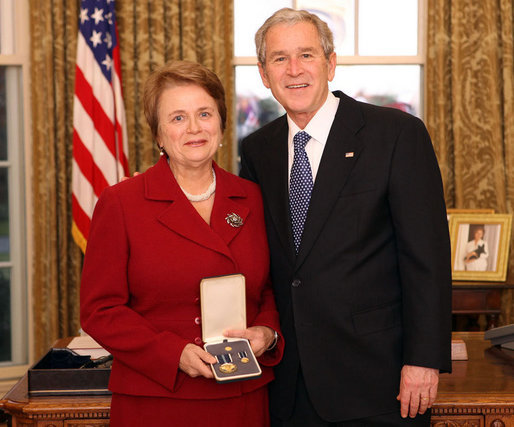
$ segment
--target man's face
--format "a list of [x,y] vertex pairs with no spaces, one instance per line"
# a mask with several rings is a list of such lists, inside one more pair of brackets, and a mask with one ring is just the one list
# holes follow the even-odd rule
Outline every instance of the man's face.
[[321,45],[316,27],[312,23],[302,22],[293,25],[279,24],[272,27],[266,34],[266,64],[259,63],[259,69],[264,86],[271,89],[274,96],[300,128],[304,128],[326,100],[328,93],[328,82],[334,78],[336,59],[336,53],[332,53],[327,61]]

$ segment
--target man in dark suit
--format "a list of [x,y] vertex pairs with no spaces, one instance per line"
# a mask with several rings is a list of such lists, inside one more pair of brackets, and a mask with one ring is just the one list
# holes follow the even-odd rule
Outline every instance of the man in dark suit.
[[308,12],[282,9],[269,18],[257,33],[256,41],[261,79],[288,113],[249,136],[242,143],[242,176],[259,184],[263,193],[271,261],[271,273],[286,348],[283,360],[275,370],[276,376],[270,395],[273,426],[429,425],[430,408],[436,397],[439,371],[450,371],[451,315],[451,275],[449,240],[441,177],[428,133],[420,120],[403,112],[358,102],[340,92],[329,93],[328,84],[334,77],[336,61],[331,32],[323,21]]

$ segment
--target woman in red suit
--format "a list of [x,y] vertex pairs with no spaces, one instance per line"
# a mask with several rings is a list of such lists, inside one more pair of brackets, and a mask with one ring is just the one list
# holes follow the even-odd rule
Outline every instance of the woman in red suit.
[[[226,109],[223,86],[215,74],[199,64],[176,60],[157,70],[147,80],[144,92],[144,112],[162,155],[160,161],[144,173],[105,190],[99,199],[94,214],[83,269],[81,291],[81,321],[83,329],[115,356],[109,386],[112,393],[111,426],[268,426],[267,384],[273,379],[272,367],[282,358],[283,342],[279,333],[279,321],[268,277],[269,259],[261,196],[257,185],[226,172],[214,163],[213,158],[220,145],[226,122]],[[199,283],[204,277],[242,273],[246,279],[246,316],[249,327],[243,331],[228,331],[227,335],[247,338],[262,367],[262,375],[256,379],[220,384],[215,381],[209,365],[217,360],[202,348]]]

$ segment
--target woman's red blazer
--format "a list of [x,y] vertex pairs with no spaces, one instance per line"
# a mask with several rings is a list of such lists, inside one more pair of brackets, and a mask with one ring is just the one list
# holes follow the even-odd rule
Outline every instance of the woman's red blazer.
[[[114,355],[114,360],[109,387],[114,392],[136,395],[199,399],[231,397],[262,387],[273,379],[272,367],[281,360],[283,349],[281,339],[277,349],[258,358],[264,372],[260,378],[219,385],[212,379],[190,377],[178,369],[181,352],[187,343],[202,345],[199,283],[204,277],[241,273],[246,277],[246,313],[248,326],[265,325],[279,332],[279,321],[269,280],[269,256],[260,190],[255,184],[235,176],[214,165],[217,183],[210,227],[199,215],[180,189],[164,157],[157,164],[142,174],[104,190],[95,208],[83,268],[81,288],[81,322],[83,329]],[[232,227],[225,218],[232,213],[239,215],[244,223],[239,227]]]

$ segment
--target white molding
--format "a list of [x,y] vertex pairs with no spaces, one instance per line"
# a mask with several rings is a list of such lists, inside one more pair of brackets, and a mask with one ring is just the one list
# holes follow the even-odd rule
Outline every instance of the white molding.
[[18,380],[20,378],[26,373],[30,366],[31,365],[25,364],[24,365],[4,366],[6,367],[0,365],[0,381]]
[[22,153],[24,157],[23,161],[24,167],[22,172],[24,181],[25,204],[24,208],[25,216],[25,266],[26,299],[27,311],[26,316],[27,322],[28,363],[32,364],[34,361],[34,346],[33,307],[32,265],[33,253],[33,218],[31,214],[33,211],[31,181],[32,183],[32,131],[30,86],[31,82],[30,75],[30,57],[29,0],[16,0],[16,22],[21,23],[17,28],[17,45],[19,48],[20,55],[23,59],[22,74],[23,96],[23,134],[24,148]]
[[6,100],[8,147],[9,166],[2,168],[7,170],[8,178],[9,210],[9,226],[10,230],[9,241],[11,297],[11,339],[12,351],[11,356],[14,363],[23,363],[27,361],[27,311],[25,242],[25,211],[24,200],[17,196],[24,193],[23,188],[24,183],[23,168],[18,167],[23,164],[23,144],[18,144],[17,141],[23,141],[23,113],[22,90],[22,77],[21,69],[17,66],[11,66],[6,69]]
[[15,51],[15,38],[13,38],[14,32],[13,23],[15,22],[14,17],[14,5],[12,0],[0,0],[0,53],[11,54]]
[[25,55],[16,54],[8,55],[1,55],[0,53],[0,65],[4,66],[15,65],[21,65],[25,62],[27,61],[28,57]]
[[[4,380],[0,380],[0,399],[17,383],[18,379],[19,378],[15,378],[15,379]],[[0,426],[4,426],[4,424],[0,424]]]
[[[421,55],[415,55],[411,56],[337,56],[337,65],[412,65],[410,64],[419,65],[423,65],[424,61],[424,57]],[[257,65],[257,57],[234,57],[232,62],[234,66],[245,65]]]
[[9,268],[11,273],[11,308],[12,356],[10,361],[0,363],[0,380],[19,378],[24,374],[33,359],[33,342],[31,280],[31,263],[32,233],[31,216],[26,213],[31,212],[30,161],[31,124],[30,119],[30,52],[29,9],[28,0],[0,0],[0,6],[3,12],[10,7],[12,11],[11,21],[15,24],[9,30],[12,40],[9,45],[13,47],[9,55],[0,55],[0,66],[6,66],[6,85],[8,136],[8,161],[2,161],[0,166],[7,169],[9,190],[10,252],[10,261],[1,263],[0,267]]

